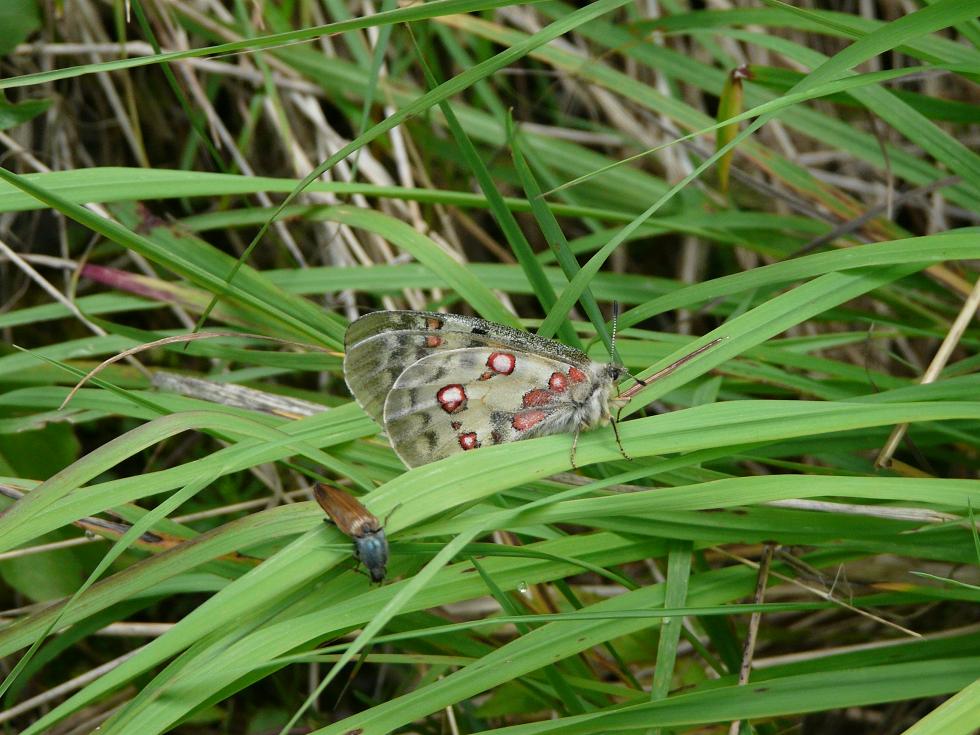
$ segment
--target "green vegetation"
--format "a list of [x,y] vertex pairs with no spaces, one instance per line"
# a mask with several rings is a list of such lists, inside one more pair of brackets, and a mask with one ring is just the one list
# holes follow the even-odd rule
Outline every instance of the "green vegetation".
[[[756,7],[598,0],[590,3],[435,0],[421,4],[214,0],[118,3],[5,0],[0,16],[0,436],[0,726],[10,733],[393,733],[822,733],[964,735],[980,729],[980,534],[980,372],[980,226],[980,49],[977,2],[875,3],[814,12],[772,0]],[[572,469],[570,434],[486,447],[407,471],[343,385],[342,355],[346,323],[371,309],[438,309],[480,316],[575,345],[606,362],[613,301],[622,305],[616,348],[630,372],[647,377],[714,338],[722,341],[633,398],[619,427],[627,461],[608,428],[582,433]],[[388,582],[376,587],[353,568],[351,540],[326,524],[308,489],[317,479],[343,487],[384,521],[391,548]],[[260,409],[257,392],[236,406],[177,391],[192,378],[245,386],[291,406],[285,413]],[[75,383],[115,355],[65,403]]]

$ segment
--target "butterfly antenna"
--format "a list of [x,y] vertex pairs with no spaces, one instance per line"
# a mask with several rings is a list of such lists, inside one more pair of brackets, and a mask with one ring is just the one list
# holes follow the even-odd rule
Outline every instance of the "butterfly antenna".
[[616,350],[616,341],[618,324],[618,320],[620,309],[620,305],[618,301],[614,301],[612,305],[612,327],[610,345],[610,353],[612,360],[620,362]]
[[611,358],[615,364],[619,365],[628,376],[641,385],[646,385],[646,382],[640,379],[627,370],[622,360],[616,350],[616,340],[618,329],[618,320],[620,312],[620,302],[614,301],[612,305],[612,329],[610,343],[610,352]]

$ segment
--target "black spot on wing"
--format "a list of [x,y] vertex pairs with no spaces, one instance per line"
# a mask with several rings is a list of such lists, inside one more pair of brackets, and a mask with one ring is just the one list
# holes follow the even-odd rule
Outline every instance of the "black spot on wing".
[[459,360],[459,368],[463,370],[472,370],[482,366],[481,356],[470,353],[463,353]]

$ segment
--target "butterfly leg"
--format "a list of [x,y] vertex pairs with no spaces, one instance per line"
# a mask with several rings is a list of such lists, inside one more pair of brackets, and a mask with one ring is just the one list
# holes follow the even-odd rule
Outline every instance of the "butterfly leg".
[[580,432],[580,430],[577,426],[573,435],[573,440],[571,449],[570,454],[570,461],[572,471],[579,469],[578,468],[575,461],[576,450]]
[[627,453],[622,444],[618,428],[619,419],[617,418],[610,421],[613,429],[615,438],[620,452],[625,459],[632,462],[632,457]]

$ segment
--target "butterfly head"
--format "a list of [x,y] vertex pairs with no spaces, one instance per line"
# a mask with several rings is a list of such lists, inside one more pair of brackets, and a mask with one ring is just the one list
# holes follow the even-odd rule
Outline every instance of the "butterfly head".
[[629,372],[624,366],[614,363],[609,363],[604,367],[603,376],[608,387],[606,394],[607,412],[616,412],[629,402],[619,397],[619,390],[616,386],[620,379],[629,374]]
[[605,366],[605,375],[609,381],[614,383],[619,381],[622,376],[628,373],[628,372],[624,366],[614,363],[610,363]]

